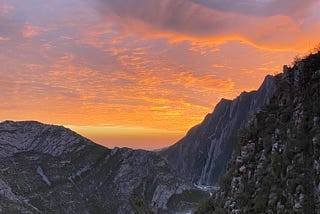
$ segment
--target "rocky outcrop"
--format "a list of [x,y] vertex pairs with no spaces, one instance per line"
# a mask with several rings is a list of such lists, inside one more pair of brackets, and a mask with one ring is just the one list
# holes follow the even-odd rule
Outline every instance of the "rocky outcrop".
[[283,214],[290,213],[320,213],[320,85],[320,52],[307,57],[295,63],[293,67],[284,66],[284,73],[276,76],[277,89],[269,105],[263,107],[261,111],[255,115],[254,120],[248,128],[242,133],[240,147],[234,153],[228,164],[228,171],[219,181],[221,189],[208,202],[199,209],[199,213],[279,213]]
[[163,159],[153,152],[123,148],[108,149],[98,145],[63,127],[43,124],[36,122],[19,122],[7,121],[0,124],[0,213],[7,213],[145,213],[155,212],[160,213],[170,213],[189,210],[197,205],[197,200],[207,197],[207,193],[198,190],[190,183],[176,176],[174,172]]
[[227,162],[231,156],[234,144],[237,144],[237,134],[240,128],[246,125],[251,120],[253,115],[265,104],[266,104],[275,91],[275,86],[273,76],[267,76],[261,86],[257,91],[248,92],[243,92],[240,96],[233,100],[222,99],[217,105],[213,112],[207,115],[202,123],[192,128],[183,139],[174,145],[164,150],[160,153],[179,174],[195,183],[202,185],[211,185],[215,184],[219,175],[225,171]]

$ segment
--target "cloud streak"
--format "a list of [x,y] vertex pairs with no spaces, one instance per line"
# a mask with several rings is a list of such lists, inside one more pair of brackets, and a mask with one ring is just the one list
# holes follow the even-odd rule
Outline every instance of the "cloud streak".
[[39,27],[35,26],[31,24],[26,24],[23,30],[23,36],[26,38],[30,38],[38,35],[40,30]]
[[161,1],[151,0],[135,0],[128,2],[123,0],[115,1],[109,0],[99,1],[99,9],[102,15],[113,20],[122,26],[125,31],[130,32],[134,32],[148,36],[152,35],[156,37],[165,37],[175,40],[189,40],[193,41],[201,39],[205,39],[209,40],[213,43],[219,44],[233,40],[239,40],[259,47],[270,48],[288,48],[292,46],[301,48],[301,44],[298,44],[301,37],[310,37],[307,39],[315,39],[309,34],[304,34],[303,26],[307,17],[312,15],[312,9],[318,1],[310,0],[302,2],[297,0],[291,1],[287,0],[253,1],[243,0],[239,1],[231,0],[226,1],[208,0],[200,0],[196,1],[188,0],[165,0]]
[[315,0],[308,0],[304,1],[294,0],[260,0],[256,1],[246,0],[227,0],[223,1],[217,0],[191,0],[195,3],[209,7],[215,9],[222,11],[228,12],[232,12],[242,14],[253,16],[261,16],[265,17],[279,15],[283,15],[291,17],[300,18],[306,17],[308,13],[312,6],[314,6],[317,1]]

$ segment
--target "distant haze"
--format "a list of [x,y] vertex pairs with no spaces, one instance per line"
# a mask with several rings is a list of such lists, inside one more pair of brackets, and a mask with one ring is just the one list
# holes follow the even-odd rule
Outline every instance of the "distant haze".
[[172,131],[166,130],[148,129],[141,127],[132,127],[110,126],[100,126],[102,127],[94,126],[73,126],[71,125],[66,127],[92,140],[96,143],[103,145],[109,148],[120,147],[127,147],[137,149],[143,149],[152,150],[164,148],[169,146],[176,142],[184,136],[184,132]]

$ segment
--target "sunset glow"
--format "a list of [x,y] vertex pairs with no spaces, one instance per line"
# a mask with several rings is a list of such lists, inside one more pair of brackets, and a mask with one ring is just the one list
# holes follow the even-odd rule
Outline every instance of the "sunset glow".
[[174,143],[191,127],[201,122],[205,115],[211,112],[221,98],[234,98],[242,92],[257,89],[267,74],[274,74],[282,71],[282,65],[291,63],[295,56],[306,53],[320,43],[320,0],[261,0],[257,1],[245,0],[231,0],[227,1],[211,0],[61,0],[50,1],[30,0],[0,0],[0,120],[35,120],[47,123],[64,125],[97,142],[111,148],[115,146],[152,149],[164,147]]

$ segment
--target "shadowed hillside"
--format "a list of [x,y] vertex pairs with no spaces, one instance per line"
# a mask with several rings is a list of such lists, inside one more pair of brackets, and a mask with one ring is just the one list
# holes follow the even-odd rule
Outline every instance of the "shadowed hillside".
[[318,52],[298,61],[290,68],[285,65],[283,73],[276,76],[277,89],[269,105],[263,107],[261,111],[255,115],[255,119],[248,128],[241,135],[241,147],[233,153],[232,159],[228,162],[228,171],[220,180],[220,190],[205,204],[199,209],[198,213],[307,213],[320,213],[320,84],[320,53]]

